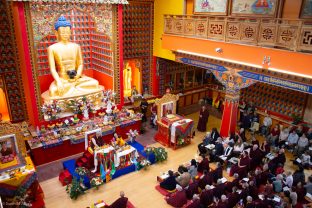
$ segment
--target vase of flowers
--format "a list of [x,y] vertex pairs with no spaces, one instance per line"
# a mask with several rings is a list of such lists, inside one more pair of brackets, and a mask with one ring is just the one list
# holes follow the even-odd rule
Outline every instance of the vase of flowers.
[[96,177],[92,178],[90,182],[91,186],[91,187],[95,187],[97,189],[103,184],[103,180],[99,177]]
[[141,169],[147,170],[147,169],[151,164],[149,160],[145,159],[141,160],[138,164],[138,170],[142,170]]
[[89,173],[89,170],[84,167],[78,167],[75,169],[75,173],[76,173],[81,177],[83,177]]

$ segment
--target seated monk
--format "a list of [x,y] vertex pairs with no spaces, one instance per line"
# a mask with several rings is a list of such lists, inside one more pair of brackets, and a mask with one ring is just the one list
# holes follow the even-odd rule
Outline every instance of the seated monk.
[[171,191],[175,190],[177,183],[176,178],[175,180],[174,172],[170,170],[168,171],[169,177],[164,180],[160,183],[160,187],[167,190]]
[[208,158],[204,155],[202,155],[202,159],[203,158],[201,162],[198,164],[197,171],[202,173],[205,169],[206,170],[209,172],[209,162]]
[[187,206],[185,207],[188,208],[197,208],[201,207],[200,203],[200,199],[198,194],[194,194],[192,198],[191,203]]
[[91,140],[90,146],[91,144],[91,149],[94,150],[96,148],[102,147],[104,145],[104,141],[103,140],[100,132],[97,132],[95,138],[94,136]]
[[126,195],[124,193],[122,190],[120,193],[120,198],[119,198],[114,202],[110,205],[106,205],[105,208],[127,208],[128,198],[124,196]]
[[185,190],[183,190],[183,189],[180,185],[176,185],[176,188],[177,192],[176,192],[170,196],[167,196],[165,199],[169,205],[173,206],[174,207],[183,207],[183,205],[187,203],[187,198]]
[[208,207],[213,201],[214,196],[212,187],[208,185],[207,184],[205,188],[202,192],[200,197],[200,201],[203,206],[204,204],[204,207]]
[[206,186],[207,185],[212,185],[213,181],[213,173],[211,172],[207,172],[209,171],[205,170],[199,180],[199,187],[203,190]]
[[54,27],[58,42],[48,47],[48,58],[50,70],[54,80],[51,84],[49,88],[49,96],[53,98],[54,97],[62,97],[79,96],[99,91],[100,90],[98,81],[92,78],[82,75],[83,68],[83,64],[81,48],[78,44],[70,42],[71,28],[71,23],[62,15],[55,24]]
[[251,159],[249,157],[248,152],[244,151],[243,151],[237,164],[233,165],[231,168],[230,172],[230,176],[233,176],[234,173],[238,173],[241,179],[245,177],[247,175],[247,171],[248,171]]

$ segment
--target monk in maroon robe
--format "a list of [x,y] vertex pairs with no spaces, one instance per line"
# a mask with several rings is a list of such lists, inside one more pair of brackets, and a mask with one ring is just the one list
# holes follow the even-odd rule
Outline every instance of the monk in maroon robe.
[[187,198],[186,193],[181,186],[177,185],[176,190],[177,188],[177,192],[168,197],[166,197],[166,200],[168,204],[174,207],[183,207],[183,205],[187,203]]
[[198,195],[196,194],[194,194],[192,201],[186,208],[199,208],[200,206],[200,199]]
[[119,198],[114,202],[110,205],[108,206],[104,206],[107,208],[127,208],[127,206],[128,198],[124,196],[124,192],[122,190],[120,193],[120,198]]
[[205,169],[206,170],[209,172],[210,168],[209,167],[209,161],[207,157],[203,155],[202,158],[203,156],[203,160],[198,164],[197,171],[202,173]]
[[185,188],[186,194],[188,199],[192,199],[194,195],[194,194],[198,194],[199,193],[198,186],[198,181],[193,181],[195,182],[188,184],[190,185]]
[[209,114],[209,112],[205,105],[203,106],[202,107],[199,114],[199,119],[197,128],[199,130],[197,131],[206,132],[206,128],[208,120]]
[[211,203],[212,205],[214,195],[213,193],[213,189],[210,188],[208,184],[205,189],[201,194],[200,199],[201,204],[205,206],[203,207],[208,207]]
[[234,180],[230,182],[227,182],[226,185],[226,189],[229,193],[232,192],[233,187],[239,187],[239,183],[240,181],[239,176],[238,174],[234,174]]
[[252,170],[256,169],[261,163],[262,162],[263,154],[261,151],[258,147],[258,145],[253,145],[252,150],[251,148],[250,153],[249,155],[251,159],[250,168]]
[[249,157],[247,153],[248,152],[243,151],[239,160],[237,164],[232,166],[230,172],[230,176],[234,175],[234,173],[238,173],[240,177],[240,178],[244,178],[247,174],[247,172],[249,168],[251,159]]
[[221,163],[217,163],[217,167],[213,172],[213,181],[216,183],[218,179],[222,178],[223,176],[223,169]]
[[228,202],[228,207],[235,207],[235,206],[238,202],[240,198],[239,199],[239,194],[237,192],[237,188],[235,187],[232,188],[232,193],[227,194]]
[[207,186],[205,185],[212,185],[213,181],[213,174],[212,172],[204,171],[204,173],[199,180],[198,185],[202,190]]

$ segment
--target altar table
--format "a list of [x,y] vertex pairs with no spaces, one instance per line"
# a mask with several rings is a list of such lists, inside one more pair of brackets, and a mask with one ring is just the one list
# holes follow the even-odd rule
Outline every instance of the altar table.
[[[16,196],[24,196],[27,191],[30,195],[30,197],[35,198],[39,200],[37,197],[38,191],[38,189],[40,189],[39,185],[36,171],[34,166],[30,158],[31,157],[25,157],[25,161],[26,163],[24,167],[20,168],[25,170],[16,174],[15,175],[15,176],[11,178],[8,174],[4,174],[0,176],[0,197],[1,195],[3,201],[3,205],[8,205],[9,208],[10,204],[11,203],[20,203],[18,202],[10,202],[9,200]],[[44,203],[42,199],[42,197],[40,197],[41,204]],[[26,202],[20,202],[23,203],[22,205],[27,205]],[[30,207],[32,206],[30,203]]]
[[[74,144],[69,137],[63,139],[61,144],[53,146],[45,147],[42,144],[36,145],[31,144],[31,142],[27,141],[27,144],[31,151],[31,157],[35,165],[41,165],[47,163],[67,157],[84,152],[85,148],[84,139],[84,134],[80,136],[82,142]],[[128,138],[127,137],[126,133],[128,133],[130,129],[140,131],[141,124],[141,120],[132,120],[121,123],[119,126],[114,126],[115,131],[109,131],[110,132],[104,131],[102,132],[103,136],[102,138],[104,142],[109,143],[113,137],[114,132],[116,132],[124,138]]]
[[172,147],[175,149],[180,145],[179,143],[179,139],[183,140],[185,144],[189,144],[192,136],[192,132],[194,124],[193,120],[189,119],[186,119],[178,115],[171,115],[170,119],[166,117],[161,118],[161,120],[157,121],[158,127],[158,131],[155,136],[155,140],[165,146]]

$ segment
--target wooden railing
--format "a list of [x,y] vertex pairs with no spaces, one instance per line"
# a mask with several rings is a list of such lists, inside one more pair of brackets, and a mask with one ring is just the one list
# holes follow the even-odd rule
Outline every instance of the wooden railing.
[[266,47],[271,47],[294,51],[298,51],[312,53],[312,22],[300,20],[273,19],[263,18],[234,18],[230,17],[198,16],[176,15],[164,15],[164,33],[181,36],[199,38],[235,43],[252,45]]

